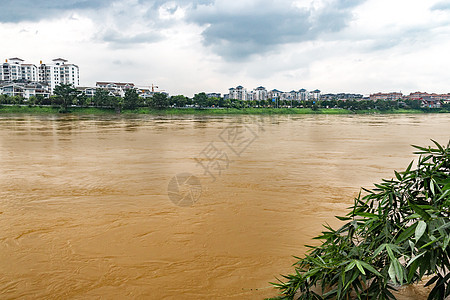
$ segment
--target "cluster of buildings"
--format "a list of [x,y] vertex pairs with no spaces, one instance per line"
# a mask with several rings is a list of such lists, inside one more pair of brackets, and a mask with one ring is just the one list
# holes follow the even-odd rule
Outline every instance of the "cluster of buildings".
[[[153,97],[155,86],[140,88],[131,83],[113,82],[97,82],[95,87],[80,87],[80,72],[78,66],[61,58],[53,59],[51,63],[44,63],[40,61],[39,65],[27,63],[18,57],[7,59],[0,66],[0,94],[5,94],[11,96],[21,96],[28,100],[31,96],[42,96],[46,98],[53,94],[55,87],[60,84],[71,84],[89,97],[93,97],[99,88],[106,90],[110,96],[124,97],[127,89],[135,89],[140,97],[145,98]],[[234,99],[246,101],[276,100],[294,101],[319,100],[369,100],[373,101],[382,100],[420,100],[423,106],[437,108],[450,101],[450,94],[443,94],[416,92],[404,96],[401,92],[379,93],[372,94],[368,97],[358,94],[341,93],[337,94],[321,94],[320,90],[307,91],[306,89],[295,90],[284,92],[276,89],[268,90],[262,85],[250,91],[240,85],[229,89],[228,93],[222,96],[226,99]],[[221,93],[208,93],[208,97],[222,98]]]
[[[230,88],[228,94],[224,94],[224,99],[234,99],[247,101],[254,100],[260,101],[263,100],[271,100],[273,99],[291,101],[302,101],[311,100],[315,101],[320,100],[334,100],[341,101],[354,100],[358,101],[363,100],[377,101],[378,100],[394,100],[398,101],[413,100],[420,100],[423,107],[438,108],[444,104],[450,102],[450,93],[445,94],[441,94],[421,92],[415,92],[408,95],[404,95],[400,92],[378,93],[372,94],[368,97],[365,97],[361,94],[347,93],[329,94],[321,94],[320,90],[307,91],[306,89],[294,90],[288,92],[284,92],[276,89],[268,90],[261,86],[249,91],[241,85],[234,88]],[[207,97],[216,97],[220,98],[222,94],[214,93],[208,93]]]
[[[240,85],[235,88],[230,88],[228,94],[223,95],[225,99],[234,99],[248,101],[256,100],[257,101],[272,99],[293,101],[312,100],[320,100],[320,90],[308,91],[305,89],[301,89],[297,91],[293,90],[289,92],[284,92],[276,89],[268,90],[264,87],[261,86],[249,91],[245,88]],[[211,94],[208,94],[209,97]]]
[[410,100],[417,100],[421,101],[421,105],[425,107],[434,108],[440,108],[443,104],[450,103],[450,93],[445,94],[441,94],[421,92],[415,92],[408,95],[404,95],[400,92],[391,92],[389,93],[379,93],[371,94],[369,98],[371,101],[384,100],[397,100],[401,101]]
[[26,98],[39,95],[46,97],[53,93],[54,88],[61,83],[78,86],[80,81],[79,68],[77,65],[70,63],[66,60],[61,58],[53,59],[51,63],[44,63],[40,61],[39,65],[26,63],[21,59],[16,57],[8,59],[0,66],[0,93],[12,96],[20,95]]
[[[124,97],[127,90],[132,89],[136,90],[137,94],[142,98],[146,99],[151,97],[154,95],[156,86],[152,86],[147,88],[143,87],[137,87],[134,83],[112,82],[96,82],[96,87],[79,87],[81,86],[76,87],[79,91],[85,93],[89,97],[93,97],[95,94],[97,89],[102,89],[107,91],[109,96],[120,97]],[[162,91],[161,93],[168,94]]]
[[42,96],[46,98],[53,94],[54,88],[60,84],[70,84],[77,88],[80,92],[84,92],[89,97],[94,97],[97,88],[101,88],[107,90],[110,96],[117,96],[124,97],[126,90],[131,88],[136,90],[141,98],[146,98],[151,97],[154,93],[154,86],[147,88],[138,88],[132,83],[110,82],[97,82],[95,87],[80,87],[80,71],[78,66],[67,61],[67,60],[60,58],[53,59],[51,63],[44,63],[40,61],[39,65],[26,63],[21,58],[8,58],[0,67],[0,94],[5,94],[9,96],[21,96],[27,100],[32,96]]

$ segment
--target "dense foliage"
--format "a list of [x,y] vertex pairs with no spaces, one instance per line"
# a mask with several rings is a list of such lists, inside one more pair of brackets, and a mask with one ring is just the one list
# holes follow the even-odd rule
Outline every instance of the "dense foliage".
[[16,96],[0,95],[0,104],[38,106],[46,105],[59,106],[62,112],[66,112],[71,107],[95,107],[105,109],[114,109],[119,113],[122,109],[133,110],[146,107],[159,110],[170,108],[186,108],[188,107],[200,109],[208,108],[237,109],[260,108],[280,109],[303,108],[318,112],[322,109],[334,109],[337,111],[357,112],[378,111],[382,112],[399,111],[402,109],[419,110],[426,112],[450,112],[450,103],[446,103],[442,102],[441,108],[431,108],[422,106],[421,100],[380,100],[374,101],[358,99],[346,99],[346,101],[336,99],[318,100],[305,100],[301,101],[289,100],[274,100],[270,99],[261,101],[251,100],[246,101],[242,100],[210,97],[204,92],[195,94],[193,98],[189,98],[182,95],[178,95],[170,97],[165,93],[154,93],[151,97],[141,98],[136,89],[131,89],[125,90],[123,97],[117,96],[113,96],[108,90],[101,88],[97,88],[93,97],[89,97],[85,94],[77,90],[74,86],[66,84],[61,84],[55,87],[53,96],[45,99],[42,95],[32,96],[28,100],[20,96]]
[[364,196],[358,196],[346,217],[337,217],[347,223],[337,230],[327,226],[323,233],[315,239],[323,240],[321,245],[312,248],[309,253],[295,264],[295,274],[283,276],[286,281],[274,284],[281,290],[282,294],[279,299],[396,299],[391,291],[398,285],[412,284],[432,276],[426,285],[434,286],[429,295],[428,299],[442,300],[450,294],[450,146],[444,147],[435,142],[435,147],[416,147],[420,155],[415,170],[412,162],[404,172],[395,172],[395,178],[376,184],[373,190],[364,190]]

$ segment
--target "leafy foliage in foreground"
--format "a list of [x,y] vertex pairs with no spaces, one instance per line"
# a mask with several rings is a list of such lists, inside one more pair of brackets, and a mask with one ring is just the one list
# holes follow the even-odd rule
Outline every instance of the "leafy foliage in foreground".
[[426,276],[432,276],[427,285],[435,284],[427,299],[443,299],[450,294],[450,176],[450,144],[444,147],[433,141],[436,147],[416,147],[420,155],[416,169],[412,169],[412,162],[404,172],[395,172],[395,178],[375,185],[373,190],[362,189],[368,194],[364,196],[359,195],[347,216],[336,218],[348,222],[337,230],[325,225],[326,231],[316,238],[324,242],[319,246],[315,247],[303,258],[299,259],[295,265],[295,274],[283,276],[286,281],[273,284],[281,290],[282,296],[276,299],[359,299],[396,299],[391,291],[398,285],[417,283]]

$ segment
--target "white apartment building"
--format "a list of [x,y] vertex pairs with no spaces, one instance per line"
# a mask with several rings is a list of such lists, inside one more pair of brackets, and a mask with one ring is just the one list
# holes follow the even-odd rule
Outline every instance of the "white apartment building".
[[268,97],[268,93],[265,87],[260,86],[253,90],[254,100],[260,101],[262,100],[266,100]]
[[75,86],[75,87],[80,85],[79,74],[79,67],[74,64],[69,64],[67,60],[60,58],[52,60],[53,64],[43,64],[41,60],[39,67],[39,72],[38,81],[49,85],[52,92],[57,85],[61,84],[71,84]]
[[312,100],[319,101],[320,99],[320,97],[321,91],[317,89],[311,92],[310,93]]
[[67,60],[60,58],[54,59],[51,64],[44,64],[40,62],[39,66],[32,64],[27,64],[21,59],[16,57],[5,60],[0,69],[0,81],[7,82],[17,81],[38,82],[49,86],[52,93],[54,88],[61,83],[67,84],[71,84],[75,86],[79,86],[79,67],[74,64],[69,64]]
[[280,99],[280,98],[283,93],[283,92],[276,89],[275,89],[268,91],[268,97],[269,99],[273,99],[277,98]]
[[36,65],[30,64],[24,64],[22,59],[18,58],[11,58],[5,60],[0,69],[0,81],[14,81],[21,80],[34,81],[38,81],[38,70]]
[[300,101],[304,101],[308,100],[308,94],[307,90],[302,88],[302,89],[299,90],[299,99]]
[[246,100],[250,101],[251,100],[262,101],[260,100],[275,99],[289,101],[298,101],[315,100],[319,100],[321,94],[320,90],[316,90],[309,92],[305,89],[301,89],[297,91],[293,90],[289,92],[285,92],[275,89],[267,91],[265,87],[260,86],[249,92],[245,88],[241,86],[237,86],[236,88],[230,88],[229,93],[224,96],[229,99]]
[[230,88],[229,91],[229,99],[246,100],[247,100],[247,90],[242,86],[238,86],[235,88]]

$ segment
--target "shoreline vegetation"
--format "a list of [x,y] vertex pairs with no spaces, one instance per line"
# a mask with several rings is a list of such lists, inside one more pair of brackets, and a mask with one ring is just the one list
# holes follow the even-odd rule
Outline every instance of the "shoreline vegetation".
[[325,224],[321,234],[313,239],[322,241],[319,246],[311,246],[304,258],[296,257],[293,274],[283,275],[281,280],[272,284],[281,291],[281,296],[272,299],[324,300],[329,299],[343,300],[350,299],[396,299],[393,293],[398,287],[418,283],[424,280],[428,280],[424,287],[430,286],[429,300],[447,299],[450,295],[450,167],[450,142],[445,146],[433,140],[434,146],[423,147],[413,146],[416,150],[415,154],[419,156],[415,168],[412,161],[405,170],[400,172],[394,171],[395,178],[383,179],[381,183],[375,184],[373,189],[362,189],[345,216],[335,216],[341,221],[346,222],[337,230]]
[[244,100],[209,97],[204,93],[196,94],[192,99],[182,95],[170,96],[164,93],[155,93],[150,97],[141,99],[135,89],[127,89],[123,97],[119,96],[113,96],[105,89],[97,89],[93,97],[89,97],[69,84],[60,84],[54,88],[54,95],[44,99],[43,95],[32,96],[28,99],[18,96],[0,95],[0,113],[18,113],[41,114],[69,113],[74,114],[140,114],[163,115],[223,115],[246,114],[266,115],[275,114],[372,114],[376,113],[383,114],[446,113],[450,112],[450,103],[444,103],[438,108],[427,107],[421,100],[375,100],[377,101],[350,99],[344,100],[334,99],[311,99],[298,101],[290,100],[283,100],[278,98],[263,100]]
[[[260,115],[289,114],[295,115],[302,114],[325,114],[329,115],[368,114],[411,114],[434,113],[450,113],[450,111],[444,108],[426,109],[399,109],[381,110],[377,109],[361,110],[354,110],[335,108],[321,108],[317,109],[305,108],[272,108],[268,107],[254,108],[172,108],[156,109],[144,107],[133,109],[124,109],[119,112],[113,108],[83,107],[70,107],[64,113],[79,115],[115,115],[120,114],[124,115],[135,114],[160,115],[247,115],[245,114]],[[60,114],[61,110],[59,106],[39,106],[17,105],[0,105],[0,114]]]

